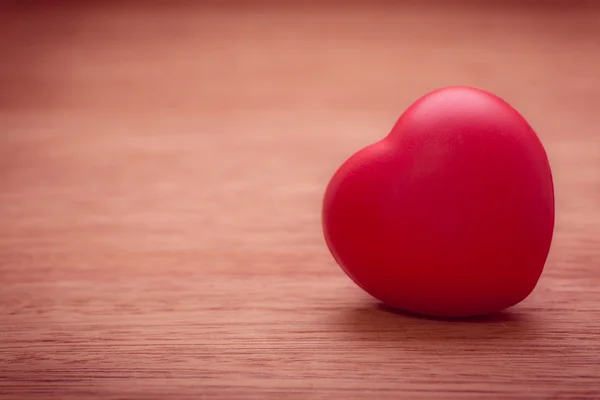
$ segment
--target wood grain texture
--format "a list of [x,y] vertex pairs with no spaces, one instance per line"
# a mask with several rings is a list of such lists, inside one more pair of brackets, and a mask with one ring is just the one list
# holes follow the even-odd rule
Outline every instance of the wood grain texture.
[[[236,4],[83,3],[2,7],[0,29],[0,399],[600,399],[600,104],[600,10],[589,6],[529,2],[528,6],[449,4],[310,5]],[[389,312],[359,290],[337,267],[322,241],[319,204],[327,181],[339,164],[354,151],[386,134],[404,108],[428,90],[451,84],[468,84],[494,91],[516,106],[539,132],[552,162],[557,194],[557,229],[550,257],[540,284],[527,300],[502,315],[470,321],[434,321]]]

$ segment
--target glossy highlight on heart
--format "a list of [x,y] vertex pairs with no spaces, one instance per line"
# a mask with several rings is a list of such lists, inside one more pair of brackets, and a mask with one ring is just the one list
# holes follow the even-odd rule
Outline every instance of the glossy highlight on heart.
[[349,277],[367,293],[391,307],[413,313],[434,317],[467,317],[494,313],[518,304],[530,295],[541,277],[551,246],[555,220],[554,186],[548,157],[539,137],[523,116],[504,100],[490,92],[470,87],[456,86],[438,89],[418,99],[399,118],[389,134],[379,141],[355,153],[337,170],[328,185],[323,199],[322,222],[325,240],[334,258]]

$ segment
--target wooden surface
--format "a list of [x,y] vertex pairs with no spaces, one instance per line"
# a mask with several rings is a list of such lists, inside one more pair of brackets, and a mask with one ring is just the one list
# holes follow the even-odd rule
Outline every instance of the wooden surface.
[[[527,6],[502,5],[392,5],[298,6],[178,4],[75,2],[49,6],[2,6],[0,28],[0,398],[5,399],[511,399],[600,399],[600,9],[530,1]],[[319,204],[328,178],[348,155],[386,134],[405,107],[428,90],[450,84],[468,84],[494,91],[516,106],[534,126],[546,146],[554,170],[557,198],[556,236],[544,275],[531,297],[505,314],[471,321],[434,321],[388,312],[361,291],[337,268],[322,239]]]

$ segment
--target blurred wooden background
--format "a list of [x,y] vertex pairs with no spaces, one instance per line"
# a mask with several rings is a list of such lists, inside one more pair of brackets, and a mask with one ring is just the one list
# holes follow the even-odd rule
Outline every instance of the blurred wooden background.
[[[100,2],[2,3],[0,17],[0,399],[442,399],[600,399],[600,8],[583,2],[391,2],[279,4],[275,2],[183,3]],[[540,284],[530,298],[502,315],[470,321],[433,321],[385,311],[349,281],[326,250],[320,228],[320,201],[327,181],[339,164],[354,151],[386,134],[405,107],[430,89],[464,83],[496,92],[520,110],[541,135],[554,169],[557,198],[557,228],[551,255]]]

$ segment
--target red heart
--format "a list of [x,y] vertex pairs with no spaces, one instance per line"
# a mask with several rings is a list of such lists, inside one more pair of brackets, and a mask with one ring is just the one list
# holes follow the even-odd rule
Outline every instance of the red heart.
[[369,294],[391,307],[422,315],[440,317],[464,317],[493,313],[520,303],[533,291],[541,275],[549,253],[554,230],[555,210],[552,174],[545,150],[534,130],[516,110],[495,94],[469,87],[448,87],[429,93],[409,107],[384,139],[357,152],[342,165],[331,179],[324,196],[322,217],[325,239],[334,258],[352,280]]

